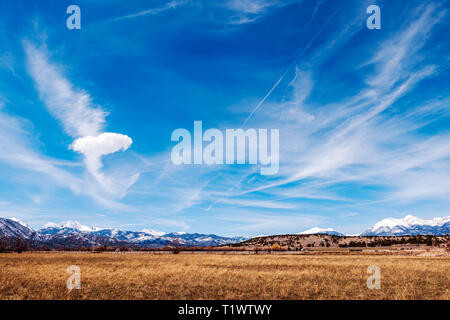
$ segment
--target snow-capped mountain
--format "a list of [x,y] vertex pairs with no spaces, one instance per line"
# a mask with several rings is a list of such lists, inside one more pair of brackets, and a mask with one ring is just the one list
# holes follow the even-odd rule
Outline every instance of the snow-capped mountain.
[[137,232],[133,231],[129,231],[118,229],[102,229],[97,231],[91,232],[93,234],[104,237],[117,239],[123,241],[134,243],[141,243],[147,241],[153,240],[158,238],[165,233],[156,231],[152,233],[149,233],[145,231]]
[[15,218],[9,219],[4,218],[0,218],[0,236],[7,237],[19,237],[25,239],[36,239],[40,236],[35,231],[19,220]]
[[309,229],[299,233],[299,234],[303,235],[310,234],[324,234],[340,236],[344,236],[345,235],[341,233],[334,230],[335,229],[327,228],[322,228],[314,227],[310,229]]
[[40,234],[48,235],[65,234],[71,234],[83,232],[94,232],[102,230],[101,228],[91,227],[83,225],[78,222],[74,221],[68,221],[62,224],[50,223],[45,224],[43,229],[38,230]]
[[159,231],[147,229],[140,231],[128,231],[115,228],[107,228],[89,227],[73,221],[69,221],[64,224],[59,225],[52,223],[48,224],[42,229],[37,231],[44,235],[67,234],[82,234],[86,233],[95,236],[122,241],[129,243],[144,245],[159,244],[168,244],[176,242],[181,245],[202,246],[212,246],[238,242],[249,239],[242,237],[234,237],[236,238],[223,237],[212,234],[201,234],[197,233],[191,234],[183,232],[166,233]]
[[43,229],[38,230],[39,233],[44,235],[83,234],[87,233],[96,236],[125,241],[131,243],[140,243],[158,238],[164,235],[164,232],[153,230],[144,230],[140,232],[134,231],[130,231],[114,228],[108,228],[90,227],[75,221],[68,221],[62,224],[48,223],[45,225]]
[[19,237],[23,239],[35,241],[45,245],[78,246],[117,245],[123,244],[123,245],[156,246],[164,246],[169,244],[173,244],[193,246],[215,246],[225,244],[240,242],[249,239],[245,237],[223,237],[212,234],[205,234],[195,233],[191,234],[183,232],[167,233],[159,231],[146,229],[141,231],[128,231],[115,228],[106,228],[90,227],[75,221],[68,221],[62,224],[48,223],[42,229],[35,231],[22,222],[18,222],[11,219],[0,218],[0,236],[9,237]]
[[410,215],[408,215],[401,219],[391,218],[384,219],[375,224],[373,227],[365,231],[360,235],[364,236],[375,235],[379,236],[402,235],[443,235],[450,234],[450,216],[430,219],[432,220],[426,220]]
[[[32,245],[37,246],[42,245],[52,247],[66,246],[75,248],[81,246],[97,246],[101,245],[114,246],[161,247],[168,245],[195,246],[215,246],[241,242],[250,239],[246,237],[223,237],[212,234],[188,233],[182,232],[166,233],[154,230],[130,231],[114,228],[102,228],[86,226],[74,221],[70,221],[61,224],[49,223],[39,230],[34,230],[25,223],[15,218],[0,218],[0,237],[14,238],[19,237],[25,240],[29,240]],[[409,215],[401,219],[391,218],[381,220],[371,228],[360,234],[362,236],[396,236],[419,235],[450,235],[450,216],[425,220]],[[324,234],[340,236],[345,235],[330,228],[319,228],[315,227],[298,234]]]
[[102,228],[92,227],[87,226],[80,223],[76,221],[70,221],[70,220],[61,225],[58,225],[54,223],[47,223],[44,227],[64,228],[78,230],[84,232],[91,232],[95,231],[102,230]]
[[156,237],[159,237],[165,234],[165,233],[160,231],[149,229],[143,229],[142,232]]
[[25,227],[30,228],[30,226],[21,220],[17,218],[13,217],[9,218],[9,219],[14,221],[20,224]]
[[212,234],[205,234],[195,233],[191,234],[187,233],[176,232],[163,235],[161,238],[170,241],[176,240],[179,244],[183,245],[204,246],[217,245],[221,245],[239,242],[243,241],[248,240],[248,237],[235,237],[231,238],[227,237],[223,237]]

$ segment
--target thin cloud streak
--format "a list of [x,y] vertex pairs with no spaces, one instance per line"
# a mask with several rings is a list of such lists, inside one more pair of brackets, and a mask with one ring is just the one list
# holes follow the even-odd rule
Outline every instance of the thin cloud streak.
[[152,15],[159,14],[168,10],[175,9],[181,5],[185,4],[187,2],[185,1],[178,1],[174,0],[169,2],[165,5],[161,7],[153,8],[145,10],[140,11],[135,13],[119,17],[111,20],[112,21],[118,21],[131,19],[148,15]]
[[313,37],[301,52],[297,55],[292,63],[288,67],[285,71],[273,86],[267,93],[263,98],[254,108],[248,116],[244,121],[241,127],[245,127],[245,126],[255,113],[264,103],[278,86],[292,68],[297,64],[299,59],[303,57],[313,44],[317,38],[325,29],[334,16],[337,14],[338,10],[334,13],[330,17]]

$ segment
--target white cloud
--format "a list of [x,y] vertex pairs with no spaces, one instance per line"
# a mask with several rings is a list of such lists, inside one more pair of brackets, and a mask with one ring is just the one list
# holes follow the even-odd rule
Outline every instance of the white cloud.
[[102,156],[103,156],[115,153],[119,151],[125,151],[132,145],[132,139],[126,135],[115,133],[103,133],[95,137],[89,136],[76,139],[69,148],[84,155],[87,169],[98,182],[109,192],[119,194],[123,196],[128,188],[136,182],[140,174],[135,174],[130,178],[119,181],[111,177],[107,177],[101,172],[102,164]]
[[298,207],[296,205],[288,203],[284,203],[280,202],[263,200],[264,201],[256,200],[250,200],[230,199],[226,198],[216,202],[219,204],[224,204],[233,206],[244,207],[250,207],[270,209],[281,209],[290,210],[295,209]]
[[73,137],[94,136],[99,134],[103,128],[105,122],[106,112],[99,108],[93,106],[92,99],[88,93],[83,90],[77,89],[64,77],[57,66],[49,62],[45,48],[36,46],[26,41],[24,43],[27,60],[28,70],[35,82],[41,98],[49,111],[54,117],[62,122],[65,131]]
[[231,0],[227,2],[226,6],[230,9],[239,12],[245,13],[258,14],[265,11],[268,8],[276,3],[275,1],[267,0]]
[[107,192],[123,196],[127,189],[138,180],[139,174],[135,174],[130,178],[107,177],[101,170],[102,166],[102,157],[119,151],[125,151],[132,145],[132,139],[126,135],[110,132],[102,133],[107,113],[93,104],[92,99],[86,91],[74,87],[62,74],[62,70],[49,60],[48,54],[44,46],[37,46],[27,41],[24,41],[28,70],[36,85],[40,96],[49,112],[62,123],[65,132],[76,139],[69,148],[84,155],[87,170]]
[[302,0],[289,0],[284,1],[268,0],[229,0],[225,2],[225,7],[236,14],[231,18],[230,24],[239,25],[251,23],[257,20],[261,17],[268,13],[272,9],[289,5],[293,3],[301,3]]
[[81,138],[76,139],[71,146],[72,150],[88,155],[97,155],[99,156],[106,155],[120,151],[126,151],[130,147],[132,143],[132,139],[126,135],[115,133],[103,133],[95,137],[88,136]]
[[95,173],[102,167],[101,160],[102,156],[114,153],[120,151],[125,151],[132,145],[132,139],[126,135],[106,132],[94,137],[92,136],[88,136],[76,139],[69,148],[75,151],[81,153],[85,156],[88,169]]

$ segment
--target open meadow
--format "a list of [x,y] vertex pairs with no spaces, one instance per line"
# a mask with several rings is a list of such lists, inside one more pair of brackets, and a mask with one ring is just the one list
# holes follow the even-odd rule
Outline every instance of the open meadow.
[[[449,256],[437,257],[350,254],[346,255],[276,255],[171,254],[157,255],[149,253],[57,253],[16,253],[0,254],[0,299],[7,299],[444,299],[449,300],[450,268],[450,260]],[[81,270],[81,289],[67,290],[66,281],[69,276],[66,271],[69,265],[77,265]],[[381,289],[368,290],[366,282],[368,277],[367,266],[375,265],[381,268]]]

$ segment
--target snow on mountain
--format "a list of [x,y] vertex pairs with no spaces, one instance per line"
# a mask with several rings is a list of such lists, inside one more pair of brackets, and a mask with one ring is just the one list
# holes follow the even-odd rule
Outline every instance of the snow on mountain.
[[193,234],[182,232],[176,232],[172,233],[169,233],[162,236],[161,239],[173,242],[177,242],[182,245],[205,246],[213,246],[241,242],[249,239],[246,237],[223,237],[212,234],[207,234],[193,233]]
[[53,225],[53,227],[65,228],[70,229],[78,230],[82,232],[92,232],[102,230],[102,228],[92,227],[87,226],[82,224],[77,221],[69,221],[71,220],[67,221],[63,224],[59,225],[52,223],[46,224],[49,225]]
[[325,234],[332,235],[343,236],[345,235],[341,233],[334,230],[335,229],[327,228],[322,228],[314,227],[312,228],[299,233],[300,234]]
[[13,219],[0,218],[0,236],[5,237],[19,237],[25,239],[36,239],[40,236],[32,229],[22,222],[20,223],[16,221],[17,219],[13,220]]
[[362,236],[373,235],[382,235],[384,236],[393,235],[444,235],[450,233],[450,216],[435,218],[429,220],[421,219],[412,215],[408,215],[401,219],[391,218],[384,219],[378,222],[371,228],[365,231],[361,234]]
[[160,231],[149,229],[143,229],[142,232],[150,235],[156,237],[160,237],[164,235],[165,233]]
[[68,221],[61,224],[52,223],[52,222],[45,224],[43,228],[37,231],[44,235],[69,234],[87,233],[100,231],[103,228],[91,227],[87,226],[80,223],[76,221]]
[[148,229],[141,231],[128,231],[115,228],[106,228],[90,227],[75,221],[68,221],[62,224],[48,223],[42,229],[35,231],[28,227],[24,223],[9,219],[0,218],[0,236],[11,237],[20,237],[24,239],[40,241],[43,245],[70,246],[74,247],[81,246],[88,246],[108,244],[109,245],[123,245],[132,244],[146,246],[163,246],[176,243],[180,245],[199,246],[213,246],[234,243],[249,239],[245,237],[223,237],[212,234],[189,233],[183,232],[166,233],[159,231]]
[[[25,223],[16,218],[0,218],[0,237],[19,237],[40,244],[55,246],[70,246],[75,247],[79,246],[108,245],[127,245],[132,244],[142,246],[161,246],[177,244],[191,246],[215,246],[240,242],[250,239],[247,237],[223,237],[212,234],[178,232],[168,233],[147,229],[140,231],[130,231],[114,228],[106,228],[90,227],[75,221],[68,221],[62,224],[48,223],[42,229],[35,231]],[[361,236],[420,235],[443,235],[450,234],[450,216],[435,218],[428,220],[409,215],[401,219],[393,218],[384,219],[378,222],[371,228],[362,233]],[[298,234],[324,234],[342,236],[344,235],[330,228],[319,228],[315,227]]]
[[113,238],[118,240],[125,241],[133,243],[139,243],[156,239],[163,235],[165,233],[156,231],[152,234],[147,232],[141,231],[141,232],[121,230],[122,229],[103,229],[96,231],[90,232],[95,235],[109,238]]
[[50,223],[46,223],[43,227],[42,229],[53,228],[59,228],[62,226],[55,223],[49,222]]
[[98,231],[102,229],[100,228],[94,227],[90,227],[82,224],[76,221],[68,221],[62,226],[66,228],[71,228],[79,230],[83,232],[89,232]]
[[9,219],[18,223],[25,227],[30,228],[30,226],[22,221],[22,220],[19,219],[14,217],[13,217],[9,218]]
[[95,236],[111,239],[115,239],[121,241],[125,241],[129,243],[138,243],[153,240],[166,234],[163,232],[152,230],[146,230],[139,232],[122,230],[115,228],[106,228],[90,227],[82,224],[76,221],[68,221],[60,225],[52,223],[46,224],[43,229],[40,229],[39,232],[45,235],[78,234],[89,234]]

